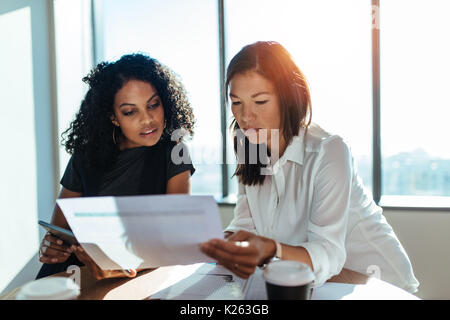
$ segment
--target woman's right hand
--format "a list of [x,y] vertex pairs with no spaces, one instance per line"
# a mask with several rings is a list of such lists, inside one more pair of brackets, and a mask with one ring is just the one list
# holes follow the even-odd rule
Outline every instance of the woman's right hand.
[[40,262],[48,264],[52,264],[65,262],[68,259],[72,252],[72,249],[68,246],[60,239],[54,236],[49,233],[47,233],[43,239],[40,246],[39,251],[39,257]]

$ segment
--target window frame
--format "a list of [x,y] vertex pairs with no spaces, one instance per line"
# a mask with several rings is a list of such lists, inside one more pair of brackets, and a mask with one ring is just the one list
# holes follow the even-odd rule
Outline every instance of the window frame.
[[379,26],[380,9],[381,9],[379,0],[372,0],[372,72],[373,112],[373,120],[372,163],[372,186],[373,198],[376,204],[380,206],[385,210],[406,211],[404,210],[415,211],[449,211],[450,205],[448,207],[416,206],[394,206],[380,202],[383,195],[382,188],[382,163],[381,140],[381,98],[380,89],[381,85],[380,76],[380,24]]
[[[380,27],[378,22],[380,13],[380,0],[371,0],[372,14],[372,121],[372,193],[375,203],[384,209],[402,211],[408,210],[417,211],[449,211],[450,207],[441,207],[393,206],[380,204],[382,193],[382,164],[381,141],[381,117],[380,94]],[[225,25],[226,13],[224,7],[224,0],[217,0],[218,8],[218,24],[217,28],[218,36],[219,55],[220,95],[220,125],[222,136],[222,161],[221,168],[222,190],[222,199],[216,199],[220,205],[231,206],[235,206],[235,197],[230,194],[229,171],[227,160],[227,144],[228,138],[227,127],[228,109],[227,111],[225,80],[226,72],[226,30]],[[102,44],[101,15],[102,0],[91,0],[92,20],[92,47],[95,63],[99,63],[103,50]]]

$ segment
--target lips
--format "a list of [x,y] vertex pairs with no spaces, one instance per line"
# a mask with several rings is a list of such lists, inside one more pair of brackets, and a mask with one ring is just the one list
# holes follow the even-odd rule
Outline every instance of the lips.
[[255,134],[259,132],[260,128],[244,128],[244,130],[243,130],[246,135],[250,135]]
[[152,135],[157,131],[157,128],[153,128],[151,129],[145,129],[145,131],[141,132],[140,135],[144,137]]

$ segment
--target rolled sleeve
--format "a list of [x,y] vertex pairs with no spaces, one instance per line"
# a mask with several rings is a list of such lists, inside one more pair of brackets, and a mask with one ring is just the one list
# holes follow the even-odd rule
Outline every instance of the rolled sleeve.
[[256,233],[256,229],[251,215],[246,194],[245,193],[245,188],[243,184],[239,183],[238,188],[238,193],[236,205],[234,211],[234,217],[227,228],[223,231],[228,232],[236,232],[240,230],[244,230],[249,232]]
[[310,256],[316,278],[313,286],[320,286],[330,278],[340,272],[345,263],[346,257],[345,243],[352,178],[351,154],[347,145],[343,142],[341,138],[337,137],[325,142],[320,152],[320,161],[318,161],[314,182],[314,195],[308,227],[307,242],[300,245],[306,249]]
[[313,267],[315,276],[314,287],[322,286],[327,280],[341,271],[346,259],[345,249],[332,244],[328,241],[323,239],[306,242],[300,245],[308,251]]

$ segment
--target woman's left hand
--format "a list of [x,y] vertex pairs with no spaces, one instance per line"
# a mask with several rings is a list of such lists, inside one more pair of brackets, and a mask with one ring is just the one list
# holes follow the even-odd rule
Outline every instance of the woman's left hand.
[[95,279],[99,280],[109,278],[131,277],[132,278],[136,276],[138,272],[134,269],[122,270],[104,270],[99,267],[85,251],[81,246],[73,245],[71,248],[79,260],[80,262],[84,263],[91,272],[95,278]]
[[207,242],[201,244],[201,248],[202,252],[218,261],[218,263],[224,266],[241,278],[247,279],[255,271],[256,267],[269,258],[274,256],[276,250],[276,246],[274,241],[270,239],[262,237],[246,231],[238,231],[225,240],[219,239],[212,239]]

